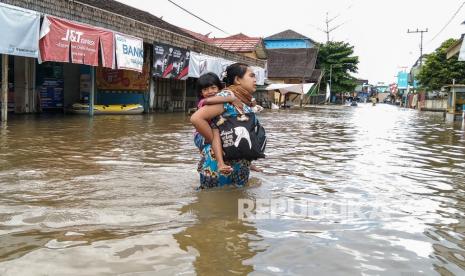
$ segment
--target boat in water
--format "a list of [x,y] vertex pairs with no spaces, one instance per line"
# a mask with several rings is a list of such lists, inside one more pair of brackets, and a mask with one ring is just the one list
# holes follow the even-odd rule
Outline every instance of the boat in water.
[[[119,105],[94,105],[94,115],[124,115],[139,114],[143,113],[144,109],[143,105],[137,104],[123,104]],[[69,110],[71,113],[80,114],[88,114],[89,110],[89,104],[74,103]]]

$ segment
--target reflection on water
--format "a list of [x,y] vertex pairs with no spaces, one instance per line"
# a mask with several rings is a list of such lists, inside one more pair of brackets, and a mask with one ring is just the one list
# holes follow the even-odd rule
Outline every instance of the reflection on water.
[[253,245],[255,241],[261,240],[253,224],[242,220],[238,219],[238,199],[250,198],[246,189],[229,189],[225,188],[199,192],[195,201],[181,209],[182,213],[190,213],[196,217],[196,222],[179,233],[174,235],[179,244],[180,248],[186,251],[195,250],[196,260],[194,263],[195,271],[199,274],[215,275],[234,274],[244,275],[253,271],[253,265],[245,262],[257,253],[255,252],[264,251]]
[[[184,114],[161,114],[138,116],[98,116],[93,119],[77,116],[15,116],[0,132],[0,275],[112,275],[197,274],[206,275],[229,274],[305,274],[309,273],[337,275],[364,274],[373,275],[462,274],[465,267],[464,217],[465,205],[465,133],[460,124],[445,124],[441,114],[402,109],[384,105],[355,107],[329,107],[290,111],[267,111],[260,116],[269,133],[268,159],[256,162],[265,172],[253,174],[251,186],[241,189],[195,190],[198,180],[196,165],[198,154],[192,143],[192,128]],[[307,216],[301,217],[281,211],[266,219],[238,220],[238,199],[271,199],[292,201],[299,208],[307,208]]]

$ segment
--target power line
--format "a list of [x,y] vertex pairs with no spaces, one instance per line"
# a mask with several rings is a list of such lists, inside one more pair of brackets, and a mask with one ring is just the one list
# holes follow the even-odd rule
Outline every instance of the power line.
[[168,2],[169,2],[182,10],[198,19],[214,28],[224,33],[229,35],[229,33],[214,25],[205,20],[198,16],[186,9],[176,3],[171,0],[168,0]]
[[441,34],[445,29],[453,20],[457,15],[465,4],[465,2],[463,2],[457,10],[447,22],[443,27],[432,39],[428,41],[428,43],[431,42]]

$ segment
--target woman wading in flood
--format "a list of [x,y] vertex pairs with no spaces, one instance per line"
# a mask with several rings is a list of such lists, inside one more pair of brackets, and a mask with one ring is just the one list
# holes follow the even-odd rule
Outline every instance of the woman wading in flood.
[[[225,80],[227,88],[216,95],[225,97],[234,96],[240,100],[242,106],[238,108],[234,105],[228,102],[222,104],[208,105],[201,108],[191,116],[191,122],[200,134],[204,137],[206,144],[201,153],[202,157],[198,168],[200,176],[200,188],[207,188],[234,184],[232,185],[242,186],[246,184],[249,178],[251,161],[245,158],[241,159],[225,161],[226,165],[230,167],[230,173],[220,173],[218,167],[218,162],[211,145],[214,138],[220,139],[219,132],[217,126],[222,124],[223,118],[245,116],[241,114],[253,113],[252,106],[252,95],[255,91],[256,87],[256,80],[255,75],[251,68],[247,65],[242,63],[236,63],[229,66],[226,70],[226,75]],[[222,152],[221,143],[215,143],[217,146],[216,152]],[[257,120],[253,116],[251,120]]]

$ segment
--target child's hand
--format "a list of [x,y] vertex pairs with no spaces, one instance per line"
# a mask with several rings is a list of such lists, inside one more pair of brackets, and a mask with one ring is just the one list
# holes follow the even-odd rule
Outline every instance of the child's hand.
[[223,174],[229,174],[233,171],[232,167],[225,164],[226,163],[222,163],[220,164],[219,162],[218,167],[218,171]]

